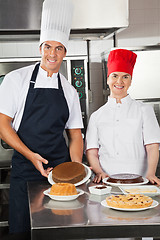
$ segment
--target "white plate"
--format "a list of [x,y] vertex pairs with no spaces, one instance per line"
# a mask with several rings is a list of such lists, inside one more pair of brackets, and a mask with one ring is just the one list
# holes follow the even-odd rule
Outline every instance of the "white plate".
[[127,184],[117,183],[113,183],[106,181],[108,180],[108,176],[106,179],[105,177],[102,181],[107,184],[113,186],[136,186],[146,184],[150,181],[149,180],[143,177],[143,182],[139,183],[133,183]]
[[[92,173],[90,168],[84,164],[82,165],[85,167],[86,175],[84,179],[79,182],[74,184],[76,186],[78,186],[86,182],[86,180],[87,182],[90,177],[91,177],[91,173]],[[48,181],[51,185],[55,184],[55,183],[52,178],[52,171],[51,171],[48,176]]]
[[149,209],[154,208],[160,204],[156,201],[154,199],[153,202],[151,206],[144,208],[129,209],[127,208],[128,209],[124,208],[120,208],[112,207],[107,204],[106,200],[103,200],[101,203],[102,206],[116,210],[125,211],[133,211],[133,212],[137,211],[141,211]]
[[[160,190],[159,188],[155,186],[148,185],[146,186],[127,186],[129,187],[125,186],[119,186],[120,190],[125,194],[131,193],[132,194],[143,194],[149,196],[155,196],[160,195]],[[134,192],[126,192],[126,190],[131,190]],[[152,192],[153,191],[155,192]]]
[[51,199],[59,201],[69,201],[73,200],[77,198],[81,195],[84,194],[84,191],[80,189],[77,189],[78,194],[76,195],[61,196],[53,195],[49,194],[51,189],[50,187],[49,189],[48,189],[43,192],[44,194],[45,195],[50,197]]

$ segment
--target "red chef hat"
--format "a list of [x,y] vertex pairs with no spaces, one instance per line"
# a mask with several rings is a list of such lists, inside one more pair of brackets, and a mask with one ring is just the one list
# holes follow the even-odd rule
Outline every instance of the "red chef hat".
[[117,50],[112,50],[109,55],[107,64],[108,70],[108,76],[113,72],[124,72],[130,74],[132,78],[132,74],[133,70],[136,60],[137,56],[134,52],[124,49],[115,49]]

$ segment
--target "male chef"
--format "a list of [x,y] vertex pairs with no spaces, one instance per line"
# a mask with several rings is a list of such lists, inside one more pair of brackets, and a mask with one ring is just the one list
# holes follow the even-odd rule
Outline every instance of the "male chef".
[[[16,233],[29,232],[30,228],[29,209],[27,191],[27,181],[37,181],[46,180],[50,171],[58,164],[68,161],[82,162],[83,144],[81,129],[83,126],[78,95],[76,91],[59,71],[62,62],[66,54],[72,18],[73,8],[72,3],[68,0],[45,0],[43,4],[42,13],[40,41],[40,45],[41,62],[34,65],[19,69],[7,74],[0,88],[0,137],[14,149],[12,161],[9,212],[9,221],[10,233]],[[63,134],[65,128],[69,139],[69,150],[66,144]]]

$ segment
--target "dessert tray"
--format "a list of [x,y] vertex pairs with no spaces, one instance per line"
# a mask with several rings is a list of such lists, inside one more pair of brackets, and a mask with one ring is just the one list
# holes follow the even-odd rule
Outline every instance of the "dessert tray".
[[73,200],[77,198],[81,195],[84,194],[84,191],[80,189],[77,189],[78,194],[76,195],[61,196],[57,195],[53,195],[49,194],[51,189],[50,187],[49,189],[48,189],[43,192],[44,194],[45,195],[50,197],[51,199],[59,201],[69,201]]
[[[76,186],[78,186],[88,181],[88,180],[91,176],[91,172],[92,173],[90,168],[84,164],[82,165],[85,167],[86,175],[84,179],[79,182],[74,184]],[[48,176],[48,181],[51,185],[55,184],[55,183],[52,178],[52,171],[51,171]]]
[[119,186],[120,190],[125,194],[131,193],[132,194],[143,194],[149,196],[155,196],[160,195],[160,190],[159,188],[155,186],[149,185],[145,186],[143,185],[141,186]]
[[122,183],[114,183],[106,181],[108,180],[108,176],[106,179],[105,177],[102,181],[106,184],[113,186],[136,186],[146,184],[150,181],[148,179],[143,177],[143,182],[137,183],[124,184]]
[[143,208],[130,208],[132,209],[124,208],[112,207],[107,204],[106,200],[103,200],[101,203],[102,206],[116,210],[125,211],[133,211],[133,212],[137,211],[141,211],[157,207],[159,204],[157,201],[153,200],[153,202],[151,206]]

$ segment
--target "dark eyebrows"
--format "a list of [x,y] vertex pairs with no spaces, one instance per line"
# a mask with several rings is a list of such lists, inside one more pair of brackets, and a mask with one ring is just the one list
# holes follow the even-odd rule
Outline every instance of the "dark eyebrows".
[[[125,77],[131,76],[127,73],[122,76]],[[111,75],[118,76],[118,74],[116,73],[111,73],[113,74]]]
[[60,45],[58,46],[56,46],[56,48],[60,48],[63,49],[64,47]]
[[115,73],[111,73],[113,74],[112,75],[117,76],[119,75]]
[[[52,47],[52,45],[45,43],[44,45],[47,47]],[[59,48],[63,49],[64,47],[60,45],[59,45],[54,48]]]
[[50,47],[52,46],[46,43],[44,45],[48,47]]
[[[65,53],[67,52],[66,48],[62,45],[59,45],[54,48],[59,48],[64,49]],[[50,44],[44,43],[44,45],[43,45],[43,42],[40,46],[41,49],[42,45],[44,46],[45,47],[52,47]]]

